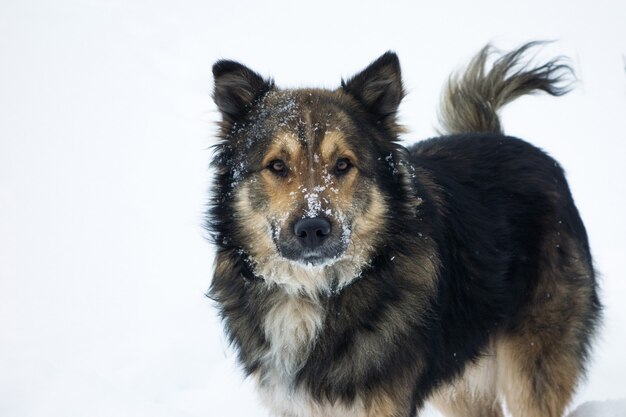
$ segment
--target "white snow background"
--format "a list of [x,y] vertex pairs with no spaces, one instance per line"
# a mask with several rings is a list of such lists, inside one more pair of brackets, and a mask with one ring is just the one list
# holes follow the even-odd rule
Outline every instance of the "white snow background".
[[604,324],[597,340],[588,376],[572,403],[573,417],[626,416],[626,302],[625,256],[626,250],[625,190],[626,124],[626,3],[622,1],[418,1],[246,1],[0,0],[0,417],[152,416],[183,417],[266,417],[249,381],[243,381],[210,301],[204,297],[212,275],[213,253],[201,227],[210,179],[208,167],[218,114],[211,99],[211,64],[222,57],[238,60],[287,87],[310,86],[337,87],[341,77],[351,76],[389,48],[399,53],[409,95],[401,106],[401,119],[410,129],[406,142],[433,136],[439,92],[447,76],[490,40],[505,51],[532,39],[556,39],[539,56],[544,58],[562,54],[570,57],[581,81],[573,93],[559,99],[543,95],[520,99],[503,112],[505,130],[547,150],[562,163],[589,233],[605,305]]

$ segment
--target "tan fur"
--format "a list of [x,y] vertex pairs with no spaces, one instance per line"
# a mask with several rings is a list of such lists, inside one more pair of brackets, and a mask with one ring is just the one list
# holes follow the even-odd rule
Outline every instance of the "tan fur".
[[367,409],[366,417],[394,417],[398,415],[398,404],[395,398],[384,392],[379,393],[371,396]]
[[329,162],[327,163],[333,162],[340,158],[349,158],[353,164],[358,166],[359,161],[357,159],[353,150],[351,150],[347,142],[343,133],[336,131],[330,131],[325,134],[324,138],[319,147],[320,155],[324,161]]
[[438,399],[435,405],[444,416],[451,417],[505,417],[501,405],[496,401],[490,399],[479,397],[473,397],[469,394],[465,392],[461,392],[452,397]]
[[352,229],[350,245],[345,255],[357,258],[367,259],[370,255],[378,241],[378,234],[384,229],[388,212],[387,206],[381,192],[375,184],[370,184],[370,195],[371,201],[368,210],[361,216],[357,217]]
[[463,374],[451,382],[444,385],[434,392],[431,397],[432,403],[445,415],[449,417],[503,417],[502,409],[498,400],[497,379],[498,364],[493,349],[490,348],[478,362],[468,365]]
[[274,143],[263,160],[263,165],[266,166],[273,160],[278,159],[283,160],[290,168],[293,172],[292,176],[286,181],[278,177],[267,169],[261,170],[261,177],[267,197],[267,212],[281,218],[281,223],[285,223],[286,217],[281,213],[288,213],[296,209],[298,204],[297,197],[301,188],[301,178],[303,153],[297,141],[297,137],[291,134],[281,134],[276,138]]
[[246,230],[246,233],[255,244],[251,248],[253,253],[250,254],[254,257],[264,258],[270,255],[274,248],[274,244],[271,239],[271,230],[264,215],[253,208],[249,196],[249,184],[242,185],[238,191],[235,203],[235,210],[234,214],[239,222],[244,226],[243,230]]
[[[561,417],[572,396],[576,382],[580,376],[581,370],[578,365],[577,357],[570,352],[564,351],[546,350],[540,334],[534,333],[510,338],[499,343],[498,350],[498,358],[499,364],[498,381],[508,408],[513,417]],[[548,342],[553,343],[554,339]]]
[[301,151],[298,139],[293,133],[287,132],[280,132],[272,141],[271,145],[262,161],[262,166],[267,166],[273,159],[285,159],[290,158],[299,159]]
[[216,258],[215,272],[215,276],[226,276],[232,269],[234,265],[231,259],[225,256],[219,252]]

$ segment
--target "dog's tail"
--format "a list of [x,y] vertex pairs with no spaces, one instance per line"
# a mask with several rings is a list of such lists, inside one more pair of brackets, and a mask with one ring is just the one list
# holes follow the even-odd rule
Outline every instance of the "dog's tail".
[[546,42],[528,42],[517,49],[502,56],[493,62],[491,69],[487,68],[487,61],[494,53],[492,46],[488,44],[471,60],[466,70],[462,73],[453,74],[449,79],[443,93],[439,112],[440,134],[452,134],[474,132],[486,132],[503,133],[498,113],[503,106],[521,96],[534,93],[540,90],[555,96],[563,95],[570,91],[574,78],[574,72],[563,57],[558,57],[540,66],[531,66],[526,58],[527,51]]

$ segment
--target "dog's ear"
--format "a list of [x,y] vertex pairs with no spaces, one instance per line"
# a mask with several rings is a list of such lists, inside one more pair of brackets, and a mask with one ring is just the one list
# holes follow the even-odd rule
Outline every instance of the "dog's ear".
[[342,86],[343,90],[350,94],[363,104],[367,110],[375,116],[380,121],[386,121],[393,120],[404,94],[401,76],[401,71],[398,56],[394,53],[390,51],[382,55],[365,69],[351,78],[347,81],[342,81]]
[[247,113],[255,101],[266,93],[273,87],[273,83],[271,79],[266,80],[257,73],[237,62],[228,60],[220,60],[214,64],[212,69],[215,85],[213,94],[213,98],[224,119],[228,121],[236,121]]

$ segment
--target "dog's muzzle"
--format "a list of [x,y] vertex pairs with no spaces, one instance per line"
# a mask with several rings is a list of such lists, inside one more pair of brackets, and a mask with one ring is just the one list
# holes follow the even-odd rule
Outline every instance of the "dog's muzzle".
[[305,264],[318,265],[332,263],[342,256],[346,248],[347,243],[341,240],[341,236],[334,227],[330,219],[323,217],[316,217],[312,218],[304,218],[296,220],[290,228],[285,228],[278,238],[276,243],[282,256],[288,259]]
[[298,221],[294,224],[294,233],[300,243],[304,248],[315,249],[321,246],[331,233],[331,224],[327,219],[320,217],[314,218],[305,218]]

